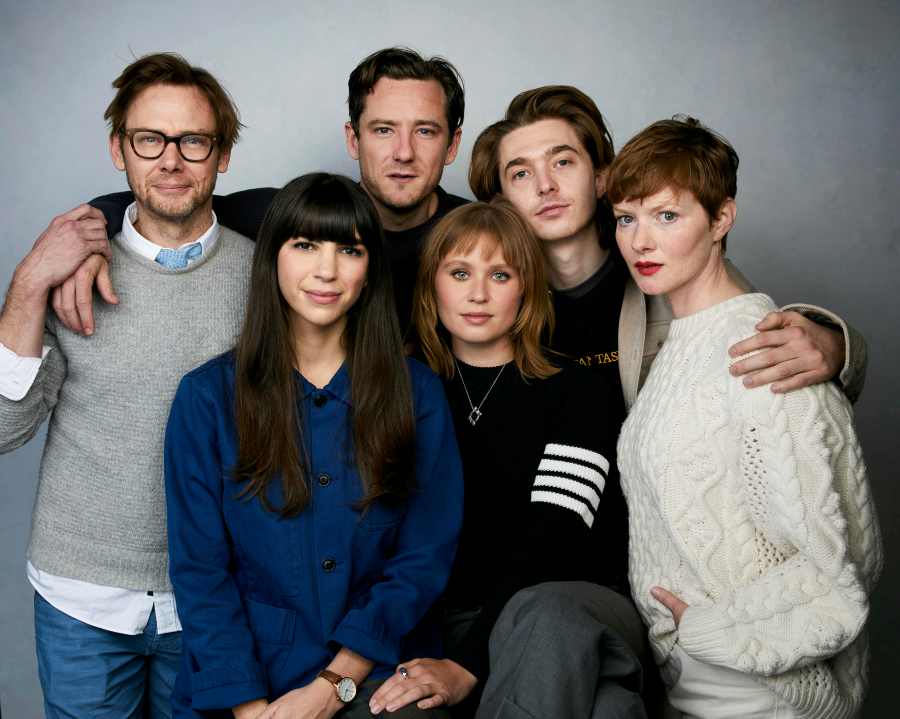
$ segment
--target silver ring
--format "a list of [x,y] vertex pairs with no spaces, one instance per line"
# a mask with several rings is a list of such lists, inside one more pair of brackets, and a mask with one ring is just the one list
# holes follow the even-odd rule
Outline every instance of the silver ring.
[[409,673],[405,666],[400,666],[397,670],[403,680],[408,679],[409,675]]

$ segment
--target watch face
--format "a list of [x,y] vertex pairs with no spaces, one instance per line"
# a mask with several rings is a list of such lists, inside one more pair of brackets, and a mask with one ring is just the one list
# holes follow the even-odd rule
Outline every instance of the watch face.
[[347,703],[351,701],[355,698],[357,690],[355,683],[350,677],[343,677],[338,683],[336,687],[338,696],[342,702]]

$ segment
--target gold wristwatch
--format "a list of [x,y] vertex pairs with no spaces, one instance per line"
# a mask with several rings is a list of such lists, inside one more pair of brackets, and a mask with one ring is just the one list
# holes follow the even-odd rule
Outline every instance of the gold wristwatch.
[[341,702],[345,704],[350,702],[355,698],[357,691],[357,687],[355,681],[349,677],[343,677],[327,669],[323,669],[317,676],[323,678],[332,684],[335,688],[338,697]]

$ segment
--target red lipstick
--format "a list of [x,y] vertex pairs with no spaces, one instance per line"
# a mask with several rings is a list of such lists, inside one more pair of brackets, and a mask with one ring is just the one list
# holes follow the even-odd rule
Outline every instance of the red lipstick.
[[641,276],[650,276],[655,274],[662,266],[662,264],[644,261],[635,263],[635,267]]

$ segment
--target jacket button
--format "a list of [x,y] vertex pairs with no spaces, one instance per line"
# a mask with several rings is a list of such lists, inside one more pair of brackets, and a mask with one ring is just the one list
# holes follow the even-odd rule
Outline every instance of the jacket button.
[[326,486],[330,483],[331,479],[330,475],[326,473],[319,474],[318,481],[321,486]]
[[319,408],[323,407],[326,403],[328,398],[325,394],[319,394],[314,398],[313,402],[316,407]]
[[323,570],[327,572],[331,572],[336,568],[336,563],[334,559],[327,559],[323,560],[322,565]]

